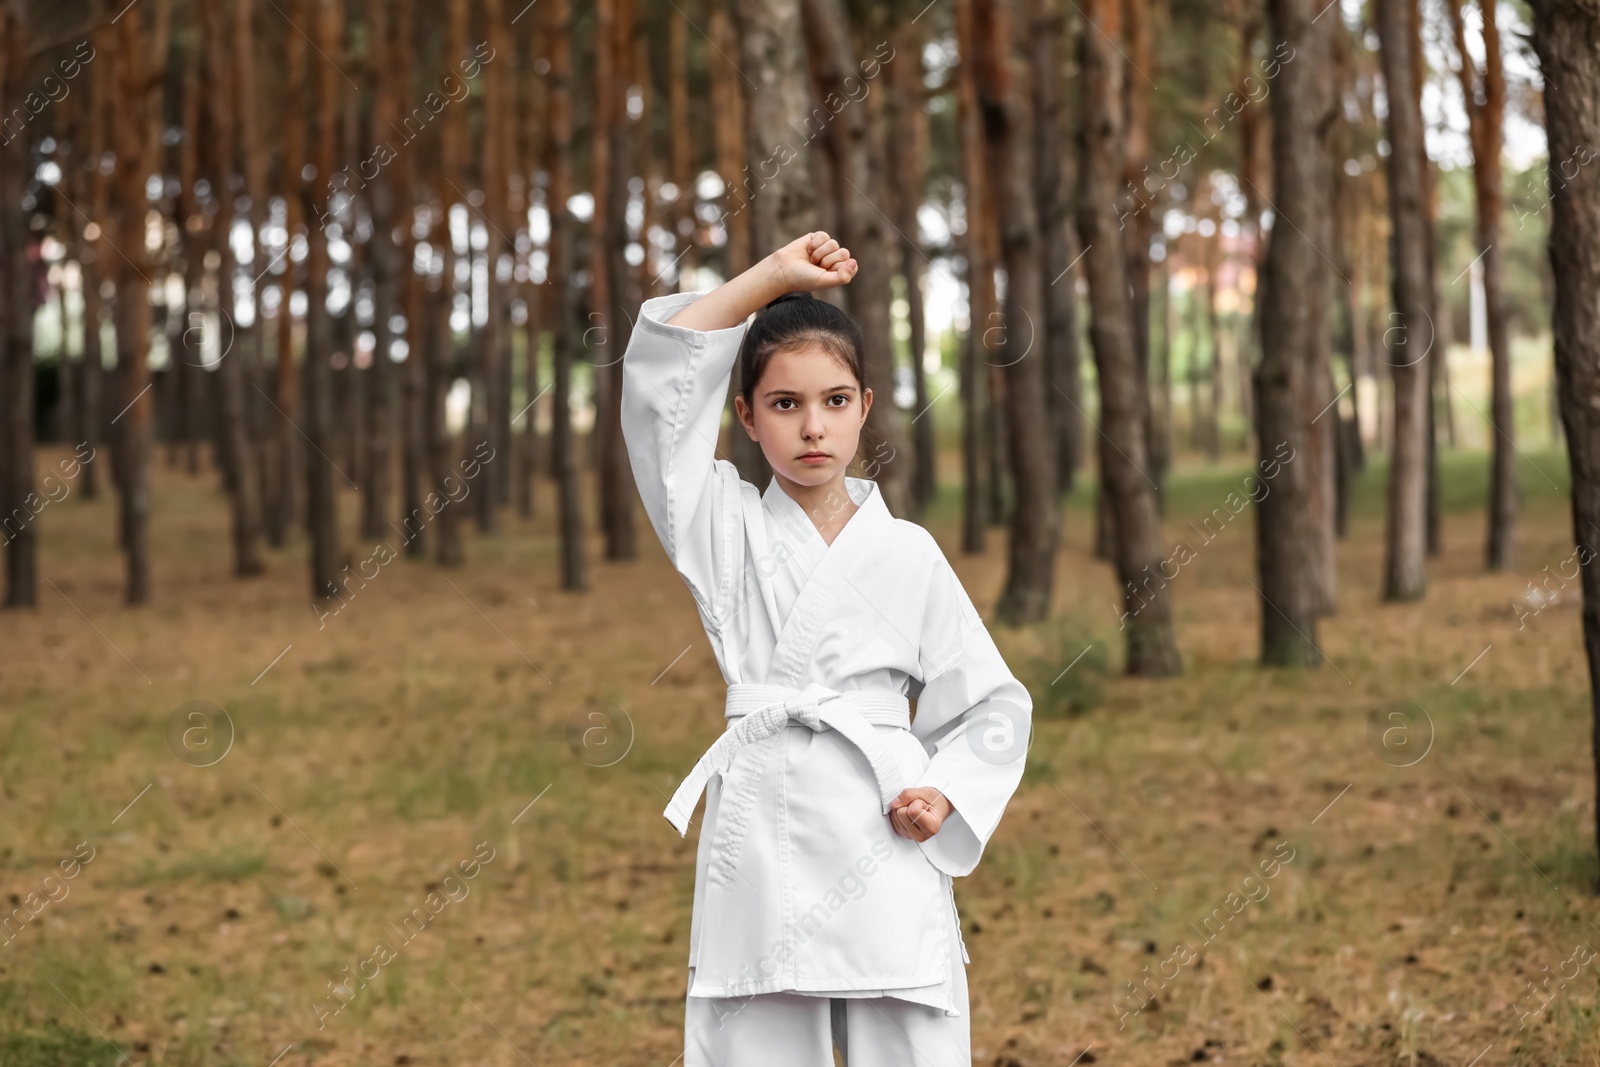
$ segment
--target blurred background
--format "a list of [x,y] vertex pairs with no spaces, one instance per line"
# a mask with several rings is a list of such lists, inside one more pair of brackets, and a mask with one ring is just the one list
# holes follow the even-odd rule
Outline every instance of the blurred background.
[[[0,513],[5,563],[0,668],[0,1065],[664,1064],[680,1057],[694,852],[659,813],[722,723],[723,682],[690,600],[639,508],[619,424],[620,362],[643,299],[713,287],[800,234],[826,229],[861,263],[852,285],[827,293],[863,325],[876,445],[860,462],[894,512],[932,530],[1036,703],[1026,776],[979,868],[956,886],[968,951],[976,1064],[1595,1065],[1600,1051],[1593,675],[1600,662],[1596,382],[1600,371],[1600,14],[1588,0],[479,0],[0,0]],[[762,487],[771,474],[745,434],[726,430],[719,453]]]

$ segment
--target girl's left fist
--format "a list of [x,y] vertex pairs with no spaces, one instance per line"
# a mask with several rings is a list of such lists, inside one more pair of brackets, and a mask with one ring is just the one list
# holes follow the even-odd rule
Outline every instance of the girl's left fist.
[[920,843],[926,841],[936,833],[955,808],[939,789],[931,787],[911,787],[903,790],[891,803],[890,817],[893,828],[903,836]]

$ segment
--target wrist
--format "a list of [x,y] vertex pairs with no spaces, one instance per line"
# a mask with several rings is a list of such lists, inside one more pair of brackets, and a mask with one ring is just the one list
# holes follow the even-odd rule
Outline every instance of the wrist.
[[751,277],[753,297],[759,301],[758,306],[763,306],[794,288],[787,281],[775,254],[770,253],[745,272]]

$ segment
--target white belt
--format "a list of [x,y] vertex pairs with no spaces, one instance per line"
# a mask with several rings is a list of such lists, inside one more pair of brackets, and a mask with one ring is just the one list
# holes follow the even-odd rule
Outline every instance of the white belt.
[[739,683],[728,686],[724,714],[730,725],[700,759],[678,788],[663,813],[682,836],[686,836],[690,816],[712,775],[725,774],[737,752],[745,746],[779,734],[790,724],[802,724],[817,732],[830,728],[837,730],[869,759],[879,787],[882,813],[887,815],[891,802],[903,789],[902,767],[874,726],[879,724],[910,730],[909,702],[905,696],[884,691],[835,691],[812,683],[802,690],[786,687]]

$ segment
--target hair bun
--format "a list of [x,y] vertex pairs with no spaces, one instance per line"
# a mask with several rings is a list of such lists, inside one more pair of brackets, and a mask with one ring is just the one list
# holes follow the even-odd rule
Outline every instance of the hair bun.
[[784,293],[773,299],[763,306],[763,310],[772,308],[788,301],[799,300],[814,300],[818,299],[811,292],[803,290],[793,290]]

